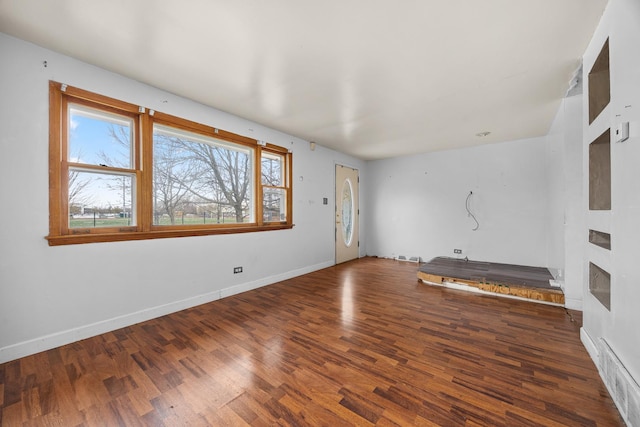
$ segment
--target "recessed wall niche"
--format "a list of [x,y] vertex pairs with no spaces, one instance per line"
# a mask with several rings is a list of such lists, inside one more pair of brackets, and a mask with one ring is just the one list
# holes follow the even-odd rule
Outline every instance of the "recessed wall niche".
[[611,210],[611,170],[610,129],[608,129],[589,145],[589,210]]
[[589,230],[589,242],[602,248],[610,250],[611,248],[611,235],[608,233],[601,232],[594,230]]
[[607,39],[602,48],[588,75],[589,99],[588,98],[589,108],[589,124],[591,124],[610,102],[610,79],[609,56],[609,40]]
[[611,278],[610,274],[598,266],[590,262],[589,265],[589,289],[592,295],[594,295],[610,312],[610,290]]

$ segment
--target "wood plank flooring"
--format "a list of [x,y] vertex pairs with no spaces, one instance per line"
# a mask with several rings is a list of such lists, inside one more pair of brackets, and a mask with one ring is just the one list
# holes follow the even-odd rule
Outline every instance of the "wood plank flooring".
[[265,287],[0,365],[0,425],[7,426],[368,426],[619,426],[624,425],[579,338],[581,314],[552,306],[478,295],[425,285],[416,280],[417,265],[382,259],[365,258]]

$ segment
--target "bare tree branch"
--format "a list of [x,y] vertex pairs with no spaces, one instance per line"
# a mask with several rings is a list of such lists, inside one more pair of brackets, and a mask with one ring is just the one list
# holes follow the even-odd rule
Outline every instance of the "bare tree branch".
[[[82,207],[93,203],[93,197],[85,192],[87,186],[92,182],[92,178],[80,178],[80,171],[74,170],[69,170],[68,189],[68,201],[70,213],[80,213]],[[81,160],[82,154],[81,149],[74,157]]]

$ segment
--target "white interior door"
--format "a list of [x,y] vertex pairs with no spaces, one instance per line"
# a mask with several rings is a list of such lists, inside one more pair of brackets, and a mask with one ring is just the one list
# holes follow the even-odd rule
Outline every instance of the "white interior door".
[[335,215],[336,221],[335,235],[336,245],[336,264],[341,263],[358,258],[359,254],[359,183],[358,170],[341,165],[336,165],[336,211]]

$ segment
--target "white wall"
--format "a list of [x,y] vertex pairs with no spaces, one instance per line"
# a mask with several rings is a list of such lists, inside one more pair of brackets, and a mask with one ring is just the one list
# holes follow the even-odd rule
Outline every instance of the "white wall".
[[[312,153],[308,142],[159,90],[0,33],[0,94],[0,194],[2,198],[0,217],[0,362],[5,361],[220,297],[267,284],[334,264],[334,166],[337,161],[364,170],[364,162],[319,146]],[[48,83],[49,79],[286,147],[293,150],[294,200],[293,213],[294,229],[257,233],[49,247],[44,237],[48,234]],[[233,266],[244,266],[244,274],[232,275]],[[361,232],[361,251],[364,255],[364,236]],[[367,222],[363,211],[360,228]],[[322,205],[323,196],[329,199],[329,205]]]
[[[438,256],[454,256],[454,248],[463,249],[462,258],[467,255],[470,259],[538,266],[547,266],[547,243],[549,206],[547,175],[547,139],[543,137],[531,139],[368,162],[367,169],[370,178],[367,183],[368,201],[367,254],[393,258],[398,255],[419,256],[425,261]],[[471,209],[480,223],[479,229],[474,232],[475,222],[467,214],[464,201],[472,190]]]
[[[549,203],[548,220],[549,226],[547,244],[547,266],[557,280],[562,281],[564,274],[564,266],[565,262],[564,251],[565,246],[564,233],[565,220],[564,216],[565,204],[564,200],[566,193],[563,170],[565,161],[564,147],[566,118],[565,109],[565,100],[563,99],[547,137],[547,151],[546,166],[548,177],[547,186],[547,195]],[[578,145],[581,150],[581,140]]]
[[548,162],[547,166],[549,181],[548,195],[550,199],[549,208],[549,236],[547,244],[548,256],[547,266],[554,275],[563,285],[566,307],[582,311],[583,287],[584,280],[583,269],[586,233],[586,217],[583,204],[584,200],[583,177],[582,108],[583,95],[576,95],[562,100],[557,114],[547,137],[548,143]]
[[588,211],[587,196],[582,204],[587,216],[587,226],[583,233],[585,240],[588,228],[611,233],[612,249],[608,251],[593,245],[586,244],[586,257],[582,265],[584,277],[588,279],[588,262],[592,261],[611,274],[611,307],[610,312],[588,292],[588,280],[584,280],[584,297],[583,306],[584,316],[583,335],[587,346],[599,368],[598,356],[601,339],[605,340],[637,383],[640,379],[640,278],[639,258],[640,254],[640,58],[637,51],[640,44],[640,3],[636,0],[611,0],[584,56],[585,80],[605,40],[609,37],[610,62],[611,101],[592,124],[588,125],[588,85],[585,84],[583,129],[584,133],[583,185],[586,193],[588,188],[588,144],[610,127],[614,129],[620,121],[630,121],[630,138],[624,143],[611,143],[612,191],[612,209],[608,211]]

